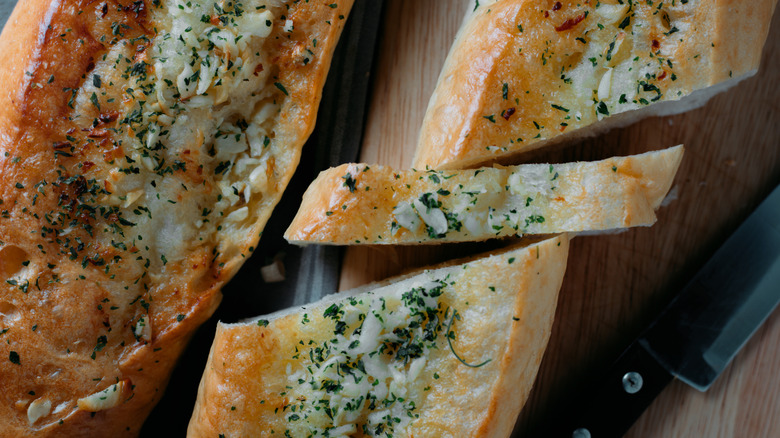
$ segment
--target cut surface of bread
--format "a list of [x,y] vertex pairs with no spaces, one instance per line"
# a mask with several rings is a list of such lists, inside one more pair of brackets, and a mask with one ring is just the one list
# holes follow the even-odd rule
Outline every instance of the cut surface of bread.
[[254,249],[266,221],[296,167],[304,141],[311,132],[330,59],[352,1],[312,2],[269,0],[198,1],[180,0],[110,0],[20,1],[0,39],[0,329],[0,436],[137,436],[144,419],[163,393],[170,371],[194,329],[212,314],[220,300],[220,289]]
[[399,437],[493,437],[508,436],[533,383],[549,336],[568,251],[568,236],[560,235],[523,247],[514,247],[490,256],[330,296],[317,303],[235,324],[219,324],[188,431],[189,437],[265,437],[352,436]]
[[652,225],[656,219],[655,212],[671,186],[683,154],[683,146],[626,157],[617,157],[595,162],[555,164],[531,164],[470,170],[411,170],[397,171],[386,167],[361,164],[347,164],[322,172],[305,193],[299,211],[285,234],[285,238],[292,243],[359,244],[391,244],[436,243],[447,241],[476,241],[514,235],[609,230],[628,227]]
[[519,154],[537,148],[595,135],[608,129],[626,125],[645,117],[680,113],[703,105],[711,96],[728,88],[757,71],[776,0],[621,1],[617,0],[585,1],[562,1],[500,0],[482,2],[466,20],[451,49],[425,115],[413,164],[414,168],[457,169],[493,162],[511,163]]

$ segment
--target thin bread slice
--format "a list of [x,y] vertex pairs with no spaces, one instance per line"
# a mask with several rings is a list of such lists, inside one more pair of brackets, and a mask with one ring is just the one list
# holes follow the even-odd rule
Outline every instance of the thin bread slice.
[[413,164],[415,168],[455,169],[478,166],[490,162],[508,163],[518,155],[533,149],[595,135],[612,128],[627,125],[645,117],[680,113],[701,106],[712,96],[729,88],[757,71],[776,0],[633,1],[603,0],[594,2],[566,0],[558,1],[501,0],[478,2],[479,7],[467,18],[451,49],[425,115]]
[[497,254],[352,291],[335,294],[311,305],[234,324],[218,325],[188,431],[190,437],[212,436],[301,437],[313,436],[478,437],[508,436],[534,381],[549,335],[568,254],[568,236],[560,235],[522,247],[514,247]]
[[513,235],[609,230],[628,227],[652,225],[656,219],[655,212],[671,186],[683,154],[683,146],[678,146],[664,150],[594,162],[555,164],[530,164],[508,167],[453,171],[396,171],[388,167],[348,164],[322,172],[305,193],[298,213],[284,235],[291,243],[354,244],[390,244],[439,243],[443,241],[474,241]]

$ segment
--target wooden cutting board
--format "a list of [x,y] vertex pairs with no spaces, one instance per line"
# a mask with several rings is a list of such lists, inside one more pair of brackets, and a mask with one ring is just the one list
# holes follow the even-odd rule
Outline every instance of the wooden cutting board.
[[[780,180],[780,14],[775,14],[759,74],[711,100],[705,107],[677,116],[650,119],[567,148],[542,153],[537,160],[555,162],[596,159],[644,152],[683,143],[687,152],[672,191],[672,202],[658,212],[658,222],[651,228],[634,229],[615,235],[577,237],[573,242],[552,336],[533,391],[516,427],[517,437],[542,420],[556,416],[555,410],[576,388],[588,383],[608,366],[720,244]],[[473,0],[432,1],[398,0],[388,2],[360,161],[402,167],[410,167],[423,115],[452,40]],[[698,392],[676,381],[666,389],[626,436],[635,437],[771,437],[780,431],[780,312],[775,312],[707,393]],[[452,245],[444,247],[392,248],[355,247],[346,250],[340,288],[346,289],[459,254],[479,251],[479,245]]]

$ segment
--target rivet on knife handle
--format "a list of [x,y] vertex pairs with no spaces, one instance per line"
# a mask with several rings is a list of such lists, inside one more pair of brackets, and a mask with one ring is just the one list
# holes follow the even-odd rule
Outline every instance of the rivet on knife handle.
[[724,243],[637,340],[628,347],[598,386],[575,400],[570,413],[557,416],[555,425],[550,425],[529,436],[592,438],[621,437],[662,389],[674,378],[702,391],[708,388],[750,337],[774,310],[780,301],[780,186],[776,188]]
[[644,350],[638,343],[634,343],[616,362],[603,379],[595,380],[603,383],[587,392],[580,400],[575,401],[570,412],[574,413],[573,417],[559,418],[561,427],[549,434],[543,431],[538,436],[569,438],[593,438],[620,437],[668,384],[674,378]]

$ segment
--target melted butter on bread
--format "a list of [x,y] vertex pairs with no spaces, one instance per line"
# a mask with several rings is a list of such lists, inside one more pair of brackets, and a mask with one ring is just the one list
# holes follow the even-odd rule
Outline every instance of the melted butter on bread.
[[568,236],[561,235],[433,269],[325,297],[320,302],[233,324],[219,324],[201,383],[187,436],[217,436],[306,437],[310,436],[439,437],[483,437],[508,436],[533,383],[549,334],[566,263]]
[[332,53],[352,1],[324,3],[271,0],[68,1],[32,0],[19,3],[0,40],[0,77],[5,85],[0,91],[0,331],[7,360],[0,361],[1,390],[11,402],[0,404],[0,429],[13,436],[48,435],[135,436],[162,393],[174,364],[197,326],[212,314],[220,300],[220,289],[256,247],[262,229],[296,167],[304,141],[311,132]]
[[624,126],[643,117],[678,113],[703,105],[708,98],[756,72],[776,0],[740,1],[703,0],[699,1],[561,1],[499,0],[482,2],[466,20],[451,49],[425,115],[413,164],[415,168],[454,169],[475,167],[492,162],[511,164],[521,154],[532,149],[594,135],[614,127]]
[[[191,250],[181,242],[218,247],[220,252],[235,253],[254,224],[255,216],[249,214],[249,206],[260,202],[279,177],[273,166],[285,147],[276,140],[274,130],[286,90],[273,84],[278,68],[270,58],[267,41],[275,25],[280,34],[280,17],[287,13],[281,2],[230,2],[220,7],[219,3],[176,0],[153,10],[155,25],[165,30],[150,38],[136,40],[146,48],[139,52],[132,44],[119,45],[98,62],[76,97],[75,113],[96,115],[99,123],[103,107],[113,107],[119,99],[117,120],[96,129],[113,130],[113,140],[121,149],[123,154],[107,164],[107,173],[93,172],[107,180],[107,188],[96,201],[115,207],[121,229],[109,228],[103,237],[105,244],[135,246],[157,272],[163,264],[181,261]],[[102,92],[109,85],[126,91],[120,99]]]
[[[446,320],[455,316],[454,310],[444,307],[440,299],[448,287],[447,278],[436,279],[378,296],[371,293],[332,304],[321,314],[310,317],[328,320],[330,340],[321,341],[317,337],[304,342],[304,346],[296,346],[288,379],[293,389],[285,394],[293,401],[282,409],[292,429],[303,435],[345,436],[360,433],[370,436],[393,435],[396,430],[403,430],[410,421],[420,416],[417,410],[423,391],[414,384],[425,364],[430,349],[446,349],[445,334]],[[305,325],[311,321],[306,313],[300,324]]]
[[387,167],[361,164],[347,164],[322,172],[306,191],[298,213],[284,235],[292,243],[361,244],[433,243],[445,241],[470,241],[516,235],[611,230],[629,227],[653,225],[656,210],[671,187],[683,154],[682,145],[664,150],[626,157],[616,157],[596,162],[552,164],[534,164],[466,170],[395,170]]

